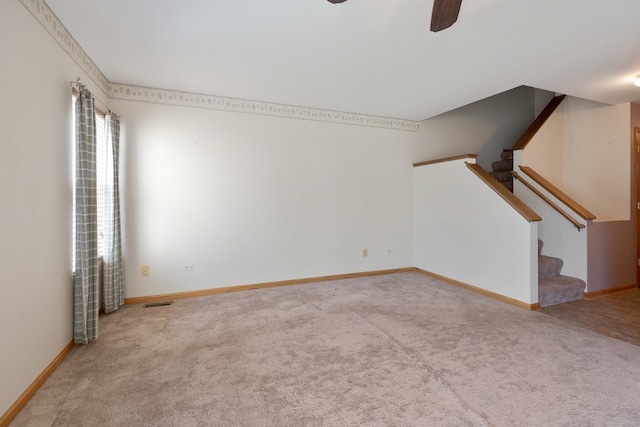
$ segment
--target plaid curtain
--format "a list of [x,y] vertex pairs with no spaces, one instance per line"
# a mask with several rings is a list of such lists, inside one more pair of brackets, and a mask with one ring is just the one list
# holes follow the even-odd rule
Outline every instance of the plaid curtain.
[[76,157],[76,185],[75,206],[76,237],[75,245],[76,261],[74,281],[74,343],[85,344],[98,338],[98,315],[99,305],[98,280],[97,219],[96,190],[96,140],[95,109],[94,100],[91,93],[81,84],[78,88],[79,95],[76,99],[75,109]]
[[124,281],[122,256],[119,185],[118,181],[119,171],[119,150],[120,128],[119,118],[113,114],[109,114],[106,118],[107,128],[106,132],[107,152],[106,179],[104,197],[104,227],[103,282],[102,307],[105,313],[109,313],[118,309],[124,302]]

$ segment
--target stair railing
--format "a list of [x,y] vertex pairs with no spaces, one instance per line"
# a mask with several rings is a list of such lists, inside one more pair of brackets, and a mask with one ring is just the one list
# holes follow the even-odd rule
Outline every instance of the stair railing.
[[463,154],[455,156],[436,159],[422,162],[413,164],[414,167],[417,167],[441,163],[463,159],[475,159],[479,156],[476,154]]
[[[532,180],[545,190],[546,192],[554,197],[574,212],[580,217],[586,221],[593,220],[597,217],[589,211],[529,167],[525,166],[519,166],[520,170]],[[555,203],[527,181],[521,177],[515,170],[512,174],[517,179],[531,191],[539,197],[574,225],[579,231],[585,227],[585,225],[576,220],[566,211]]]
[[577,221],[572,217],[565,211],[539,191],[533,186],[525,180],[522,179],[517,172],[513,171],[512,170],[511,174],[530,190],[543,200],[574,225],[579,230],[586,227],[585,225]]
[[522,216],[529,222],[542,220],[542,218],[528,206],[518,198],[498,181],[487,172],[480,166],[474,163],[467,163],[466,166],[503,199]]
[[564,99],[567,95],[558,95],[553,98],[519,139],[513,147],[512,150],[523,150],[526,146],[540,129],[546,122]]

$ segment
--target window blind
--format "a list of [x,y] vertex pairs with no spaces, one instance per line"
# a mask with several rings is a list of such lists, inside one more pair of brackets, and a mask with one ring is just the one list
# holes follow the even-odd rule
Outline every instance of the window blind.
[[104,203],[106,172],[106,163],[107,159],[106,152],[106,121],[104,113],[96,112],[96,188],[97,192],[96,196],[97,204],[97,217],[98,239],[98,257],[102,257],[104,244]]

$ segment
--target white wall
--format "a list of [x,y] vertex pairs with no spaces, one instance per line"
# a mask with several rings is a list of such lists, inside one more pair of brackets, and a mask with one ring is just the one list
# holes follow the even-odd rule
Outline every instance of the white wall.
[[[113,109],[123,117],[125,242],[126,296],[132,297],[319,276],[413,266],[412,240],[413,186],[412,164],[441,155],[458,155],[506,141],[512,144],[511,134],[520,134],[532,119],[532,89],[519,88],[422,122],[420,133],[399,131],[118,100],[112,100]],[[151,275],[141,277],[141,265],[150,265]],[[195,264],[194,272],[182,272],[183,264]],[[491,155],[496,161],[501,148]],[[369,256],[364,258],[361,251],[366,248]]]
[[536,260],[537,252],[537,223],[527,221],[463,164],[471,160],[459,160],[423,166],[414,169],[414,263],[416,267],[532,305],[538,301]]
[[596,215],[596,222],[604,221],[629,220],[630,175],[630,152],[629,148],[630,122],[630,103],[611,106],[577,98],[569,97],[564,102],[565,128],[565,164],[564,183],[566,191],[569,195]]
[[70,156],[71,92],[69,81],[79,76],[95,94],[104,97],[88,78],[18,1],[0,1],[0,56],[2,63],[0,71],[0,194],[2,199],[0,213],[0,286],[4,302],[0,315],[0,416],[4,413],[72,339],[71,238],[71,197]]
[[[412,164],[415,153],[429,151],[418,133],[373,128],[126,101],[113,101],[115,111],[122,116],[126,135],[124,187],[126,291],[128,297],[412,266]],[[142,265],[150,265],[150,275],[143,278],[139,272]],[[195,264],[195,271],[182,271],[183,264]],[[366,247],[369,257],[361,255]]]
[[525,149],[522,155],[522,164],[529,166],[596,215],[598,221],[628,220],[630,187],[629,172],[630,156],[629,147],[630,103],[611,106],[568,96]]
[[549,118],[544,125],[531,140],[524,150],[521,150],[522,165],[531,167],[539,174],[559,188],[564,188],[564,167],[565,163],[564,132],[565,121],[564,108],[565,99],[563,102],[554,112]]

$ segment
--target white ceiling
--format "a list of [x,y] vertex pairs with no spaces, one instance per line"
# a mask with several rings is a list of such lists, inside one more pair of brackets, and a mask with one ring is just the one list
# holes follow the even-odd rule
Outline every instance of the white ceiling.
[[640,71],[640,0],[463,0],[458,22],[448,29],[434,34],[429,28],[433,0],[351,0],[337,5],[321,0],[48,0],[46,2],[111,83],[112,82],[412,120],[421,120],[522,85],[530,86],[610,104],[640,101],[640,89],[631,82]]

